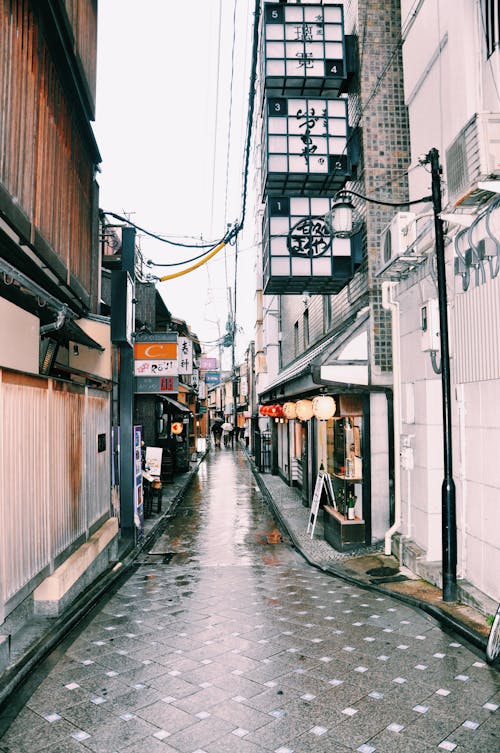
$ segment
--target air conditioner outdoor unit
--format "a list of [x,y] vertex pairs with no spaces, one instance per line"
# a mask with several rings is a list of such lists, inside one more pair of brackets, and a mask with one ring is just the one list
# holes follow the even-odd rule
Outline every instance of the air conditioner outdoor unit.
[[387,263],[405,253],[409,247],[416,239],[416,227],[415,214],[411,212],[397,212],[388,226],[382,231],[381,238],[381,255],[382,265],[386,265]]
[[449,202],[455,206],[466,207],[478,207],[491,197],[491,192],[479,188],[478,183],[487,180],[498,180],[500,190],[500,113],[476,113],[468,122],[453,141],[446,151],[446,166],[448,193]]

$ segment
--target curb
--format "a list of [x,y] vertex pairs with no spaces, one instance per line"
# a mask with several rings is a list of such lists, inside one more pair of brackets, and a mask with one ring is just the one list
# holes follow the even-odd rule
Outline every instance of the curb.
[[333,564],[325,566],[310,557],[303,549],[298,539],[288,527],[286,520],[276,505],[269,491],[262,480],[252,457],[247,453],[248,461],[260,490],[273,512],[281,527],[288,535],[296,549],[306,561],[309,564],[317,569],[343,579],[343,580],[366,590],[390,596],[410,606],[420,609],[431,616],[448,629],[452,630],[484,653],[486,649],[487,638],[469,629],[468,626],[440,608],[419,599],[383,588],[375,584],[367,583],[346,573],[342,568]]

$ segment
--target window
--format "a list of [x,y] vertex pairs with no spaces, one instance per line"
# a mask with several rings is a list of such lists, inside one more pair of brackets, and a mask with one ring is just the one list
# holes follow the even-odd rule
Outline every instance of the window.
[[297,320],[294,325],[294,355],[298,357],[299,351],[299,324]]
[[323,328],[325,333],[331,329],[332,321],[332,304],[330,295],[323,295]]
[[481,5],[481,13],[487,53],[487,57],[490,57],[498,46],[500,39],[500,13],[498,0],[482,0]]
[[303,316],[303,345],[306,349],[309,345],[309,309],[305,309]]

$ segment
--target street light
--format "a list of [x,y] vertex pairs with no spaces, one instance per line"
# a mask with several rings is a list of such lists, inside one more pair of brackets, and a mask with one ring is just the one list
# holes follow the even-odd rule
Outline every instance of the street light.
[[457,591],[456,576],[457,558],[456,507],[456,492],[453,477],[452,450],[451,388],[445,263],[443,222],[441,218],[441,169],[438,150],[434,148],[419,159],[421,165],[430,165],[432,182],[432,195],[415,200],[397,203],[378,200],[344,188],[338,193],[332,209],[325,218],[331,226],[333,233],[348,238],[360,229],[355,218],[355,209],[350,200],[350,195],[371,203],[398,208],[427,201],[432,201],[434,219],[440,329],[441,358],[443,459],[444,472],[441,490],[442,514],[442,560],[443,580],[442,597],[445,602],[456,601]]

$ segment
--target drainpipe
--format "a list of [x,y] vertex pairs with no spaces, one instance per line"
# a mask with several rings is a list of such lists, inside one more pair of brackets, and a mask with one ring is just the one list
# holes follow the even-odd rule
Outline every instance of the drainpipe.
[[395,283],[384,281],[382,285],[382,307],[391,312],[392,336],[393,393],[393,417],[394,451],[394,522],[385,535],[385,555],[391,555],[391,537],[399,529],[401,522],[401,474],[400,453],[401,419],[400,342],[399,311],[399,304],[392,299],[392,293]]

